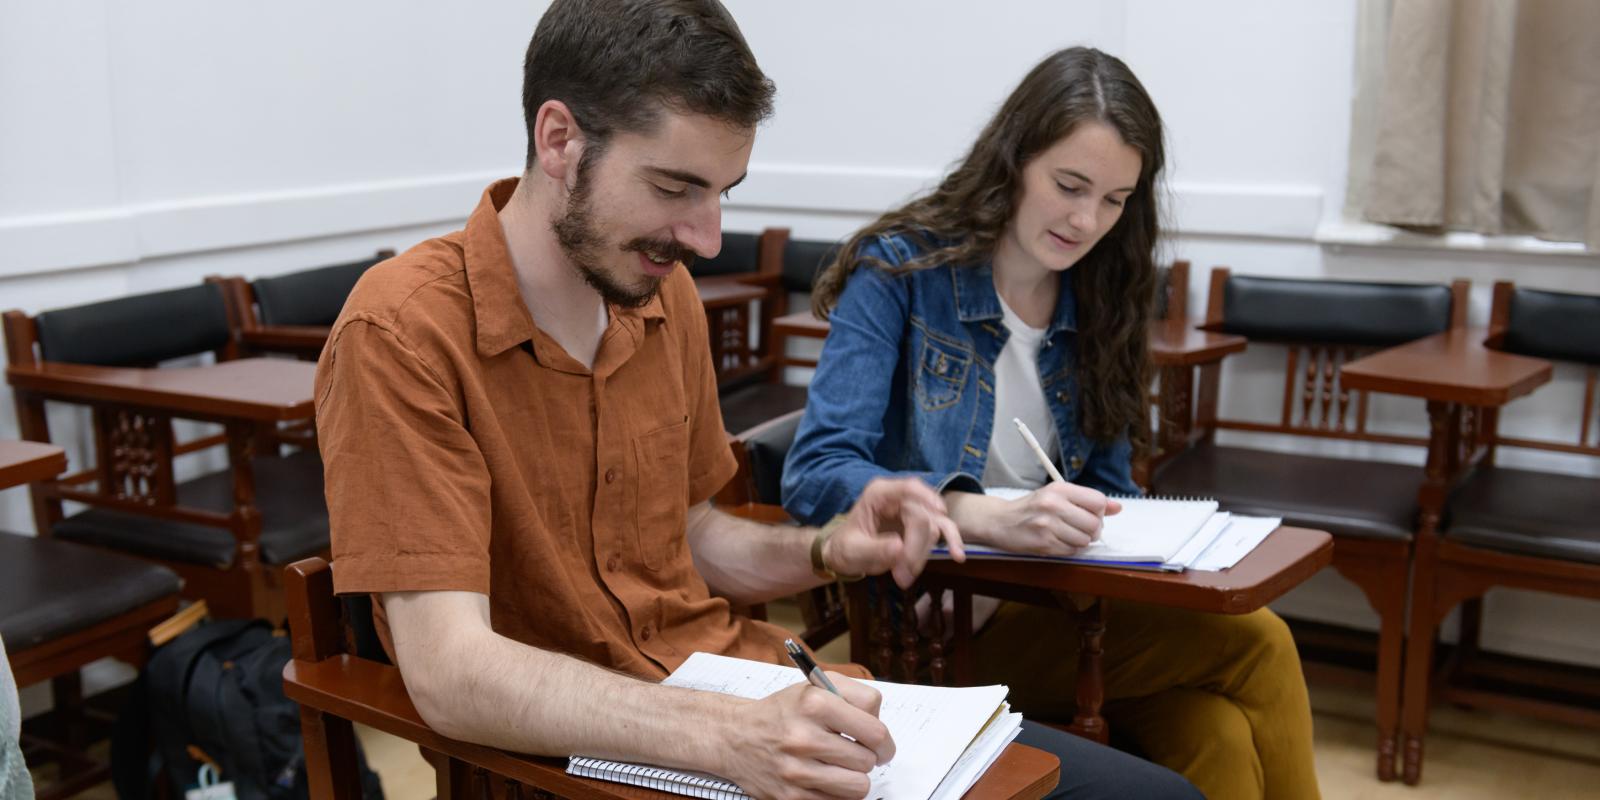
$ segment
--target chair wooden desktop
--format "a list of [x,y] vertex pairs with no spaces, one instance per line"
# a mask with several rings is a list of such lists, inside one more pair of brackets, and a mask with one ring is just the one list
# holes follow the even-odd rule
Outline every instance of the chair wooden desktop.
[[[93,427],[94,465],[62,477],[33,483],[30,492],[38,535],[129,553],[167,566],[184,579],[184,596],[205,599],[217,616],[283,618],[278,565],[327,549],[327,516],[321,490],[321,461],[313,447],[280,457],[263,452],[280,423],[311,419],[313,364],[278,359],[229,359],[234,355],[223,296],[217,285],[203,285],[30,315],[17,311],[5,312],[4,327],[9,363],[7,371],[23,438],[46,443],[52,439],[44,404],[63,403],[89,408]],[[214,447],[226,449],[228,468],[183,481],[177,479],[176,459]],[[219,424],[223,433],[178,443],[173,421],[181,419]],[[219,362],[203,366],[154,368],[156,362],[213,350]],[[84,503],[89,508],[68,517],[62,502]]]
[[[1398,731],[1407,585],[1414,535],[1418,522],[1417,491],[1425,479],[1421,467],[1262,449],[1217,442],[1219,430],[1291,436],[1302,442],[1337,440],[1427,447],[1426,438],[1368,431],[1368,396],[1344,382],[1342,368],[1358,356],[1465,325],[1467,282],[1448,285],[1393,284],[1246,277],[1220,267],[1212,272],[1204,330],[1243,336],[1252,344],[1279,346],[1286,352],[1277,401],[1278,419],[1271,421],[1223,417],[1219,412],[1221,361],[1204,362],[1187,409],[1179,402],[1166,414],[1192,429],[1162,433],[1162,449],[1153,460],[1151,488],[1159,494],[1215,497],[1226,511],[1284,518],[1286,525],[1327,530],[1337,538],[1332,566],[1362,591],[1380,620],[1376,654],[1377,775],[1393,780]],[[1307,672],[1361,681],[1352,671],[1324,665],[1322,657],[1328,650],[1347,660],[1364,644],[1343,633],[1314,636],[1319,630],[1295,627]]]
[[213,277],[206,280],[219,284],[229,299],[230,322],[236,332],[241,355],[287,354],[306,360],[316,360],[347,297],[365,270],[396,254],[393,249],[380,249],[370,258],[250,280],[239,277]]
[[[1367,389],[1426,399],[1431,431],[1427,476],[1419,501],[1424,508],[1413,567],[1403,715],[1403,779],[1415,785],[1420,779],[1429,706],[1435,700],[1514,711],[1576,724],[1600,725],[1600,693],[1594,670],[1487,653],[1480,648],[1484,593],[1497,586],[1600,600],[1600,482],[1593,478],[1502,465],[1497,459],[1508,448],[1600,457],[1596,404],[1600,359],[1600,297],[1521,289],[1503,281],[1495,286],[1489,330],[1457,331],[1433,337],[1350,364],[1347,381]],[[1551,360],[1578,362],[1585,372],[1577,437],[1565,442],[1509,436],[1501,427],[1509,403],[1551,380]],[[1433,661],[1437,627],[1456,606],[1462,606],[1459,642],[1439,665]]]
[[[519,755],[489,747],[449,739],[431,730],[416,712],[397,667],[353,656],[333,593],[331,572],[325,560],[313,557],[287,567],[293,657],[284,670],[285,694],[300,705],[311,797],[316,800],[353,799],[360,797],[353,722],[417,743],[437,770],[437,798],[491,798],[558,797],[582,800],[667,800],[678,795],[565,774],[565,759]],[[967,800],[1035,800],[1055,785],[1060,766],[1051,754],[1013,743],[967,794]]]
[[[50,713],[28,720],[21,729],[24,758],[34,768],[53,761],[60,766],[54,783],[36,787],[40,800],[59,800],[105,780],[110,775],[110,763],[90,755],[91,745],[108,730],[113,712],[83,698],[80,669],[91,662],[111,656],[137,667],[145,661],[147,631],[178,608],[179,578],[167,568],[69,543],[0,531],[0,634],[17,687],[50,680],[54,704]],[[41,443],[0,441],[0,489],[51,478],[66,470],[66,457],[59,447]]]

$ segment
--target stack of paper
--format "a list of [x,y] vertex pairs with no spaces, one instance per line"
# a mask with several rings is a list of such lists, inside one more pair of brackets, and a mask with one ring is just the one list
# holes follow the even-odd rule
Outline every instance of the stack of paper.
[[[1215,499],[1117,498],[1123,507],[1120,513],[1105,517],[1100,539],[1071,556],[1048,556],[1017,553],[969,544],[965,549],[968,558],[1049,561],[1165,571],[1199,570],[1216,572],[1234,566],[1281,524],[1281,518],[1248,517],[1218,511]],[[1014,500],[1028,493],[1024,489],[994,488],[987,494]],[[934,557],[949,558],[949,551],[941,545],[933,550]]]
[[[865,681],[883,695],[879,715],[896,743],[896,757],[871,772],[872,787],[869,796],[878,800],[956,800],[972,786],[1020,731],[1022,716],[1009,710],[1006,686],[950,688]],[[758,699],[806,679],[796,668],[696,652],[662,684]],[[573,756],[567,771],[572,774],[627,783],[697,797],[731,800],[747,797],[735,784],[717,777],[683,771]]]

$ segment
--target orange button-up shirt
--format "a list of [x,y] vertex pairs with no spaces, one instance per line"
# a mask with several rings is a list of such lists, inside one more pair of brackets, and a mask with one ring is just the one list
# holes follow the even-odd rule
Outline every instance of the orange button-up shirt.
[[[688,272],[679,268],[665,280],[658,296],[640,309],[609,308],[610,319],[591,370],[578,362],[535,325],[522,298],[497,213],[516,188],[515,178],[490,185],[463,230],[425,242],[367,272],[348,300],[323,353],[316,377],[317,425],[325,465],[335,586],[339,593],[456,590],[488,594],[493,628],[506,637],[645,677],[663,677],[696,650],[773,662],[783,660],[783,629],[731,614],[727,601],[713,596],[693,565],[685,534],[687,508],[712,496],[736,471],[721,420],[703,310]],[[380,609],[377,625],[388,646],[388,632]]]

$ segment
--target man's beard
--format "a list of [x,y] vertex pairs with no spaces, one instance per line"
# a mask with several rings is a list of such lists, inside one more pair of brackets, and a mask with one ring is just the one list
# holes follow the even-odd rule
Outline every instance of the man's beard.
[[[605,240],[594,222],[594,211],[590,197],[591,153],[586,152],[580,159],[574,183],[563,213],[551,222],[558,243],[566,257],[586,283],[597,291],[605,302],[624,308],[638,308],[647,304],[658,292],[664,278],[646,275],[640,285],[626,286],[599,266],[606,251]],[[686,267],[693,262],[696,253],[673,240],[659,241],[641,237],[629,241],[620,248],[624,252],[647,253],[682,262]]]

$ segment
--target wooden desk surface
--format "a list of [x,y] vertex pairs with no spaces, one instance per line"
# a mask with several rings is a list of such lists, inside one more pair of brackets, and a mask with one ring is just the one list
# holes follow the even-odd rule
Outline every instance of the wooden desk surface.
[[809,310],[790,313],[776,318],[772,321],[774,331],[781,331],[787,335],[810,336],[824,339],[830,327],[828,322],[817,319]]
[[1353,389],[1375,391],[1478,406],[1501,406],[1549,381],[1552,373],[1551,363],[1543,360],[1493,350],[1483,345],[1488,333],[1482,329],[1455,329],[1377,352],[1346,364],[1341,371],[1342,385]]
[[36,442],[0,440],[0,490],[31,482],[52,478],[65,471],[67,462],[63,449],[54,445]]
[[766,291],[761,287],[729,281],[713,281],[703,282],[697,281],[695,285],[701,301],[708,308],[719,308],[758,300],[766,297]]
[[1196,329],[1190,320],[1160,320],[1150,322],[1148,326],[1149,345],[1153,362],[1158,366],[1188,366],[1214,361],[1230,354],[1240,352],[1246,349],[1248,341],[1245,337],[1234,334],[1217,333]]
[[1044,596],[1064,592],[1134,600],[1213,613],[1240,614],[1257,610],[1301,583],[1331,562],[1333,543],[1331,535],[1322,531],[1281,526],[1233,568],[1219,572],[1188,571],[1172,573],[1029,561],[976,560],[963,564],[942,560],[929,562],[923,575],[944,586],[960,586],[978,594],[1036,602]]
[[8,382],[14,387],[57,397],[107,401],[153,407],[206,419],[229,418],[271,422],[307,419],[314,415],[313,399],[314,363],[284,359],[253,358],[230,361],[199,367],[127,368],[44,362],[36,367],[9,366],[6,371]]
[[[398,668],[343,655],[318,662],[290,660],[284,669],[285,692],[289,698],[340,717],[373,727],[431,749],[466,760],[500,775],[540,787],[559,796],[579,800],[605,800],[619,796],[641,800],[665,800],[681,796],[648,789],[575,777],[565,774],[566,759],[517,755],[490,747],[459,742],[440,736],[424,723],[411,703]],[[1060,767],[1054,755],[1013,742],[967,794],[963,800],[1036,800],[1055,785]]]
[[310,349],[321,348],[331,333],[331,326],[305,325],[261,325],[240,332],[244,344],[265,348]]

